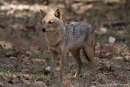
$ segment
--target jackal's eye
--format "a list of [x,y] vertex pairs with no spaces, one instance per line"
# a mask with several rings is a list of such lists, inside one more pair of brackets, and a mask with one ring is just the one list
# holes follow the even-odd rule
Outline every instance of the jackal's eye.
[[53,24],[55,22],[51,21],[48,21],[49,24]]

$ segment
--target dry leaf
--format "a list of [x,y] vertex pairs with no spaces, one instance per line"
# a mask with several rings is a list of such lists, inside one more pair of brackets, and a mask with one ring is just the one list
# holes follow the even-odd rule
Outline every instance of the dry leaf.
[[15,79],[18,77],[16,75],[12,75],[12,78]]
[[25,58],[25,55],[21,55],[21,58]]
[[22,79],[22,82],[29,85],[30,84],[32,83],[28,80]]
[[35,47],[31,47],[30,50],[32,52],[36,53],[40,53],[40,48],[37,46],[33,46]]
[[71,71],[71,74],[74,75],[75,75],[75,74],[77,70],[75,69]]
[[124,58],[124,62],[129,62],[130,56],[125,56]]
[[12,44],[8,42],[4,41],[0,41],[0,46],[2,46],[2,48],[7,49],[12,49]]
[[28,32],[35,32],[36,31],[36,27],[32,25],[33,26],[25,26],[24,30]]
[[111,69],[111,65],[108,63],[104,65],[107,70],[110,70]]
[[31,71],[28,69],[22,69],[22,72],[30,73]]
[[33,84],[35,87],[47,87],[45,83],[41,81],[34,81]]
[[14,84],[19,83],[19,82],[18,78],[14,79],[13,78],[10,82],[9,80],[9,83]]
[[1,81],[0,83],[0,87],[4,87],[4,85]]
[[29,56],[33,53],[29,51],[26,51],[26,55]]
[[72,80],[70,80],[63,80],[62,82],[65,87],[67,87],[67,84],[68,86],[71,81]]
[[128,66],[124,66],[125,70],[130,71],[130,65],[126,65]]
[[44,59],[35,58],[35,59],[30,60],[34,63],[42,62],[46,62],[46,60]]

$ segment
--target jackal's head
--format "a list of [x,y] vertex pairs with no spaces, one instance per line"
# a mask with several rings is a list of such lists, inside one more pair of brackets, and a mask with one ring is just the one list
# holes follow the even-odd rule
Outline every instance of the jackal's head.
[[42,10],[40,10],[41,14],[43,18],[42,20],[43,26],[42,31],[45,32],[51,32],[58,31],[58,29],[60,29],[62,21],[61,18],[61,13],[59,9],[58,9],[54,12],[46,12]]

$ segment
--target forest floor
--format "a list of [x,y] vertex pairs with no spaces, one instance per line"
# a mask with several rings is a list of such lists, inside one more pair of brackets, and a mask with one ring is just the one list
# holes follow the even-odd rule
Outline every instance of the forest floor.
[[[124,2],[118,2],[118,0],[108,0],[109,2],[95,0],[91,1],[91,0],[86,1],[74,0],[74,2],[71,2],[71,8],[67,8],[63,2],[44,2],[41,0],[37,1],[33,0],[23,0],[25,1],[19,0],[20,1],[14,0],[1,0],[0,3],[0,87],[130,87],[130,33],[130,13],[125,8]],[[49,50],[47,48],[47,44],[45,39],[44,34],[41,29],[42,29],[42,17],[39,11],[41,9],[49,9],[47,8],[54,10],[58,7],[61,11],[63,16],[63,20],[65,24],[70,23],[74,21],[82,21],[90,23],[94,27],[96,36],[95,58],[97,65],[97,79],[94,81],[93,76],[91,63],[89,63],[81,54],[81,58],[83,65],[80,76],[76,78],[72,76],[74,76],[77,67],[75,61],[69,53],[66,58],[67,60],[62,83],[57,83],[57,78],[51,81],[49,81],[51,57]],[[56,73],[57,75],[59,68],[59,62],[57,62]]]

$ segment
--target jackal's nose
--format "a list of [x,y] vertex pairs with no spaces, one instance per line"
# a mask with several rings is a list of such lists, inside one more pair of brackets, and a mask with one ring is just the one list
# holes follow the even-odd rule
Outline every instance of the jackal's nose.
[[42,28],[42,31],[45,32],[47,30],[44,28]]

